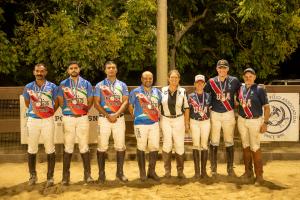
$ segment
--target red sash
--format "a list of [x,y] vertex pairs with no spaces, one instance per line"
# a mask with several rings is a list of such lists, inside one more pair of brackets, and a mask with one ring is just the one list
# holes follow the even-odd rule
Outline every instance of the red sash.
[[190,98],[189,99],[189,100],[193,107],[197,108],[199,111],[203,113],[203,116],[200,115],[201,119],[206,120],[204,119],[208,119],[207,115],[206,114],[203,109],[202,109],[200,105],[198,105],[198,104],[192,97]]
[[[216,94],[222,96],[222,93],[219,87],[218,87],[213,79],[210,79],[209,81],[212,88]],[[220,100],[227,111],[229,111],[233,110],[233,109],[228,101],[228,100],[223,101],[221,100]]]
[[250,119],[253,118],[253,114],[248,106],[246,102],[244,102],[243,94],[242,85],[240,88],[239,95],[239,99],[241,104],[242,102],[242,106],[241,107],[243,108],[244,112],[246,115],[246,117]]

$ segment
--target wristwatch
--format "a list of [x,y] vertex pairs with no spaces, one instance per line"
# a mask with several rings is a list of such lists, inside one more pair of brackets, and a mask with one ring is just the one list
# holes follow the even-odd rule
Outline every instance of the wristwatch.
[[268,125],[269,123],[269,121],[264,121],[264,124]]

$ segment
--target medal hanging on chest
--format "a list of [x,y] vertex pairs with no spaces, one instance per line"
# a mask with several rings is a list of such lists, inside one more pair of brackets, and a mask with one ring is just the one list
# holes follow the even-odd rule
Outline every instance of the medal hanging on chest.
[[34,90],[37,95],[38,100],[39,101],[34,104],[38,107],[40,107],[42,104],[41,105],[42,99],[41,97],[44,90],[46,86],[47,82],[45,82],[39,89],[39,86],[35,84]]
[[77,98],[77,93],[79,82],[79,78],[77,81],[75,85],[75,83],[71,78],[70,80],[70,85],[74,98],[73,100],[72,98],[72,104],[77,104],[78,103]]
[[149,103],[147,106],[147,108],[151,110],[152,108],[153,110],[152,100],[151,102],[152,92],[152,88],[150,92],[148,92],[144,91],[146,97]]
[[245,96],[244,97],[244,92],[243,92],[245,88],[246,90],[246,86],[242,86],[240,93],[241,91],[241,95],[240,96],[242,97],[241,100],[242,107],[245,108],[247,107],[247,99],[249,95],[251,88],[250,86],[247,91]]
[[226,101],[226,93],[225,90],[226,92],[227,79],[225,79],[224,85],[224,89],[222,86],[222,82],[220,80],[218,76],[218,81],[220,86],[221,94],[221,100],[222,102]]
[[197,93],[195,93],[196,95],[197,105],[198,103],[200,110],[199,108],[199,112],[198,112],[201,117],[203,117],[205,115],[204,111],[204,107],[205,97],[203,92],[202,97],[202,102],[200,102],[199,98]]

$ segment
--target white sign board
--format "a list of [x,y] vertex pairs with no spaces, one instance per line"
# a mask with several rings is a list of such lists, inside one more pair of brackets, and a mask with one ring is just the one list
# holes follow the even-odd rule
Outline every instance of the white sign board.
[[[89,132],[90,136],[89,141],[91,143],[97,143],[98,127],[97,129],[98,123],[98,111],[93,107],[92,107],[89,112],[90,129]],[[28,134],[26,124],[27,120],[26,111],[27,110],[25,105],[23,96],[21,94],[20,99],[20,112],[21,132],[21,144],[27,144],[27,138]],[[63,127],[61,109],[59,108],[56,112],[54,116],[55,128],[55,132],[54,136],[55,140],[55,143],[63,143]],[[42,137],[40,137],[40,143],[43,143]],[[76,143],[78,142],[76,137]]]
[[270,118],[267,132],[261,135],[261,141],[299,141],[299,93],[268,93],[270,108],[271,115]]

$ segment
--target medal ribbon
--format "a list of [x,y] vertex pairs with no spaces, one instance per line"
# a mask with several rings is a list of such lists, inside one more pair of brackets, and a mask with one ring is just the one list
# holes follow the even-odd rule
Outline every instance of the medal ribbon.
[[246,94],[244,98],[243,92],[243,88],[246,88],[245,84],[244,86],[243,84],[240,88],[239,95],[240,103],[241,101],[243,106],[242,107],[244,111],[244,112],[246,115],[246,117],[250,119],[253,118],[253,114],[248,106],[246,102],[247,102],[247,98],[251,89],[251,87],[248,89]]
[[37,95],[39,101],[41,101],[41,97],[42,93],[44,90],[47,84],[47,81],[45,81],[45,82],[40,88],[36,83],[35,81],[34,90]]
[[205,96],[203,91],[202,96],[202,103],[200,103],[200,101],[196,92],[195,93],[197,101],[197,105],[199,106],[199,111],[203,113],[203,116],[200,115],[201,118],[203,119],[207,119],[208,118],[205,112],[204,113],[204,108]]
[[[215,93],[216,94],[221,96],[223,95],[219,87],[218,87],[213,79],[210,79],[209,81],[211,86]],[[229,100],[224,100],[226,101],[221,101],[223,105],[227,111],[231,111],[232,109],[232,108],[229,102],[227,101]]]
[[73,79],[70,78],[70,86],[73,94],[76,99],[77,97],[77,91],[79,83],[79,77],[76,83],[76,86],[75,84],[73,80]]

